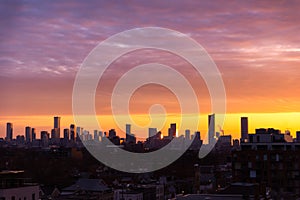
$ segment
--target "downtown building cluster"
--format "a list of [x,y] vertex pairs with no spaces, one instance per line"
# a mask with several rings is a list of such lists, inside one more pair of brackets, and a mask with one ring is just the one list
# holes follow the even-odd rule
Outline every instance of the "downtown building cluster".
[[[182,162],[194,162],[194,168],[181,168],[180,170],[192,172],[194,177],[172,181],[155,180],[161,184],[152,183],[146,186],[133,180],[127,183],[130,187],[119,184],[114,185],[101,183],[99,187],[99,192],[94,195],[104,194],[106,199],[164,199],[168,198],[189,199],[213,198],[206,194],[215,194],[224,199],[242,199],[246,198],[254,199],[259,197],[269,199],[276,197],[292,199],[300,196],[300,165],[299,161],[300,149],[300,132],[296,132],[296,139],[287,131],[282,134],[280,130],[273,128],[257,128],[253,134],[248,131],[248,117],[241,117],[240,126],[240,139],[233,139],[230,134],[226,135],[215,131],[215,114],[208,115],[208,129],[207,144],[216,142],[206,161],[198,162],[187,160]],[[124,138],[117,135],[115,129],[111,129],[107,132],[94,130],[93,135],[89,132],[72,124],[61,131],[60,117],[55,117],[52,132],[40,131],[40,140],[36,136],[36,130],[31,127],[25,127],[25,136],[19,134],[14,140],[13,135],[13,123],[7,123],[6,138],[1,142],[1,146],[36,147],[51,149],[55,147],[54,155],[76,157],[84,147],[82,143],[96,144],[105,138],[110,140],[113,145],[134,152],[143,152],[154,151],[163,147],[173,140],[179,141],[173,149],[185,147],[189,144],[188,153],[197,154],[202,145],[207,145],[203,142],[199,130],[191,134],[191,130],[185,130],[184,134],[176,135],[177,127],[175,123],[170,124],[167,135],[163,135],[157,128],[149,128],[147,141],[138,141],[132,132],[130,123],[125,126],[126,134]],[[62,196],[69,193],[73,196],[76,192],[76,184],[89,191],[83,184],[98,183],[97,179],[78,179],[76,183],[60,190],[58,194]],[[107,172],[104,167],[96,170],[97,177],[107,176]],[[69,148],[72,150],[58,150]],[[193,141],[190,143],[184,143],[187,141]],[[66,151],[68,153],[60,153]]]
[[[14,139],[13,123],[9,122],[6,125],[6,136],[4,140],[2,138],[2,144],[7,144],[11,146],[45,147],[50,145],[65,146],[78,146],[82,147],[82,142],[87,141],[101,141],[103,137],[107,138],[115,145],[122,147],[127,147],[134,151],[142,151],[146,149],[156,150],[166,145],[174,138],[184,140],[189,144],[191,140],[194,142],[191,148],[199,149],[203,142],[201,139],[200,131],[196,131],[191,135],[191,130],[187,129],[184,133],[178,136],[176,123],[171,123],[167,135],[163,136],[162,132],[157,130],[157,128],[148,128],[148,137],[145,142],[137,141],[136,137],[131,130],[131,124],[126,124],[126,134],[124,138],[117,135],[116,129],[111,129],[107,132],[96,130],[93,131],[93,135],[82,127],[76,127],[76,124],[71,124],[69,128],[61,129],[60,122],[61,118],[57,116],[54,117],[53,129],[49,132],[44,130],[40,132],[40,136],[38,140],[37,133],[35,128],[27,126],[25,128],[24,134],[18,134]],[[208,134],[208,143],[212,143],[220,136],[220,132],[215,132],[215,115],[213,114],[208,116],[208,127],[210,127]]]

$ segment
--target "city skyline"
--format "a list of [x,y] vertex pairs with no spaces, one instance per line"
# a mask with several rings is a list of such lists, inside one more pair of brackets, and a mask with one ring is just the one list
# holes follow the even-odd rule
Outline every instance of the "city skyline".
[[300,36],[300,0],[264,1],[255,0],[251,1],[141,0],[117,1],[93,0],[87,1],[75,0],[71,1],[3,0],[0,5],[0,200],[100,199],[128,200],[207,199],[300,199]]
[[[36,2],[13,2],[1,4],[1,27],[0,59],[0,89],[1,93],[0,110],[0,137],[5,137],[5,123],[11,121],[14,125],[14,131],[23,133],[25,126],[35,127],[37,132],[50,128],[52,123],[50,119],[54,114],[62,117],[62,128],[73,123],[72,114],[72,90],[75,77],[80,65],[92,49],[99,43],[112,35],[132,28],[156,26],[172,29],[188,35],[202,45],[216,63],[222,75],[227,97],[227,113],[224,126],[225,133],[239,135],[239,116],[249,117],[249,132],[254,132],[255,127],[275,127],[282,130],[289,129],[294,136],[298,128],[300,116],[299,82],[300,42],[298,35],[300,28],[298,21],[299,17],[299,4],[294,1],[266,2],[245,2],[237,4],[233,2],[200,2],[188,1],[182,5],[176,1],[171,4],[155,1],[150,5],[146,2],[140,2],[115,4],[110,2],[94,2],[95,4],[86,4],[80,1],[62,2],[58,6],[47,1],[40,4]],[[188,78],[197,95],[204,121],[200,124],[199,131],[204,132],[206,125],[206,115],[211,112],[209,96],[205,83],[200,76],[195,74],[189,63],[178,57],[166,52],[145,50],[140,52],[134,52],[122,57],[113,63],[97,89],[96,98],[96,110],[100,120],[109,127],[118,129],[111,116],[110,99],[113,86],[122,75],[133,66],[155,61],[173,67]],[[170,117],[167,122],[176,121],[173,117],[180,112],[178,101],[170,91],[156,85],[140,87],[133,95],[130,105],[132,116],[140,125],[147,125],[149,117],[144,115],[153,104],[161,102]]]
[[[139,141],[144,141],[148,138],[152,137],[157,133],[160,132],[162,137],[170,138],[182,136],[186,138],[188,135],[188,138],[193,137],[197,134],[202,134],[198,136],[208,142],[214,138],[224,135],[230,135],[233,139],[237,139],[243,141],[248,140],[248,134],[254,134],[259,129],[274,128],[282,133],[288,132],[288,134],[295,138],[296,138],[300,131],[300,128],[293,133],[288,129],[281,130],[275,126],[266,126],[254,127],[253,131],[249,131],[248,117],[240,116],[240,128],[239,132],[233,133],[229,133],[222,129],[218,129],[214,123],[215,114],[208,114],[207,127],[205,131],[196,130],[184,129],[184,132],[179,132],[178,128],[176,128],[178,124],[172,122],[168,124],[165,124],[165,128],[160,130],[155,127],[146,128],[147,132],[144,132],[143,136],[136,135],[135,130],[132,131],[131,124],[126,124],[124,129],[120,128],[110,127],[108,129],[90,130],[83,127],[77,126],[73,123],[69,124],[66,126],[61,127],[60,124],[61,116],[54,116],[52,120],[53,126],[47,129],[48,128],[41,129],[37,131],[35,127],[25,126],[23,128],[23,132],[15,132],[14,123],[10,122],[6,122],[4,131],[5,130],[3,139],[10,141],[18,136],[24,136],[26,142],[31,142],[35,139],[41,139],[42,134],[48,133],[48,137],[59,139],[60,138],[64,138],[67,136],[68,139],[75,140],[75,138],[78,133],[78,127],[80,130],[80,134],[87,133],[94,138],[99,136],[97,132],[101,132],[101,135],[105,133],[107,138],[111,130],[113,130],[115,134],[123,138],[126,138],[130,136],[135,138]],[[60,134],[60,130],[63,130],[62,135]],[[212,128],[211,131],[207,129]],[[154,129],[156,133],[153,133]],[[1,137],[1,131],[0,133],[0,139]]]

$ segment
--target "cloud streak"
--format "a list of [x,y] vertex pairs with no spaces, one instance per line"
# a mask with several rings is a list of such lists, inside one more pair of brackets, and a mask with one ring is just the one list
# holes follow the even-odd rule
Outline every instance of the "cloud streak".
[[[80,1],[66,1],[58,3],[51,1],[6,1],[0,5],[0,88],[3,93],[0,107],[5,110],[4,114],[45,114],[55,112],[71,114],[71,98],[72,86],[76,73],[84,59],[97,44],[112,35],[125,30],[138,27],[157,26],[173,29],[189,35],[205,47],[208,52],[216,62],[223,76],[227,93],[229,112],[257,112],[290,111],[286,104],[293,105],[291,110],[300,111],[299,96],[296,91],[300,91],[299,77],[300,51],[300,36],[299,14],[300,4],[296,1],[251,1],[247,2],[233,1],[176,1],[130,1],[115,3],[108,1],[94,1],[87,3]],[[181,60],[165,54],[153,52],[150,56],[146,53],[128,57],[115,63],[115,68],[108,69],[106,82],[112,84],[99,93],[108,94],[114,82],[126,71],[126,67],[156,59],[163,63],[172,64],[192,79],[195,89],[199,83],[190,66]],[[25,109],[22,104],[24,98],[30,102]],[[202,81],[199,91],[205,91]],[[54,96],[59,94],[59,104]],[[14,106],[13,110],[5,109]],[[19,83],[25,86],[18,87]]]

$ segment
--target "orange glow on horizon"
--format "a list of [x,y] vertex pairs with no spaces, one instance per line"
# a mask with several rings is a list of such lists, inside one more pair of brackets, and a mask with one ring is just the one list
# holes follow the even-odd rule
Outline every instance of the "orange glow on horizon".
[[[279,129],[283,132],[286,130],[290,130],[292,135],[295,137],[295,132],[300,129],[300,112],[296,112],[292,113],[232,113],[226,114],[226,116],[223,128],[225,133],[225,135],[230,134],[235,138],[240,138],[240,117],[244,116],[248,117],[249,133],[254,133],[256,128],[266,128],[271,127]],[[5,137],[6,127],[6,122],[12,122],[14,129],[14,138],[18,135],[23,135],[25,131],[25,126],[28,126],[36,128],[37,134],[37,138],[41,137],[40,136],[40,131],[45,130],[50,132],[53,127],[53,116],[48,116],[45,115],[41,116],[0,116],[0,137]],[[101,129],[107,132],[109,129],[114,128],[116,129],[118,135],[122,136],[124,134],[121,129],[114,124],[111,120],[111,116],[102,116],[98,119],[103,121],[106,126]],[[200,117],[199,132],[200,130],[202,139],[204,139],[207,132],[207,115],[203,114]],[[71,115],[60,115],[61,119],[61,129],[69,128],[70,124],[74,123],[73,116]],[[174,121],[174,117],[166,121],[164,129],[157,131],[162,131],[162,136],[167,133],[167,128],[172,121]],[[148,136],[148,132],[144,132],[146,133],[136,135],[139,140],[142,140]],[[185,134],[183,133],[179,133],[177,129],[176,134],[177,138],[179,134]],[[196,130],[191,130],[192,135]],[[135,134],[135,129],[131,131]],[[89,130],[91,134],[93,130]],[[141,115],[138,116],[141,118]]]

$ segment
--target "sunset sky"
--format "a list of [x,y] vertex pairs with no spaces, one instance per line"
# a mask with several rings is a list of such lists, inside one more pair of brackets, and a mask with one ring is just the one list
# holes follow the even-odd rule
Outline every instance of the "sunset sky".
[[[72,121],[72,91],[75,77],[80,65],[92,49],[103,40],[115,34],[132,28],[151,27],[162,27],[172,29],[186,34],[203,46],[215,62],[221,72],[226,91],[227,100],[227,113],[224,126],[225,133],[232,134],[237,138],[240,133],[240,116],[249,116],[249,132],[259,127],[274,127],[283,130],[290,129],[293,135],[300,128],[300,3],[296,1],[142,1],[77,1],[23,1],[7,0],[0,3],[0,137],[5,137],[6,122],[12,122],[14,126],[14,136],[24,133],[24,127],[28,125],[37,128],[38,133],[44,129],[50,131],[53,125],[53,116],[62,116],[62,128],[68,127]],[[114,85],[124,72],[134,66],[154,61],[171,66],[187,77],[196,91],[203,121],[199,128],[201,132],[207,131],[207,115],[210,111],[209,93],[200,75],[195,74],[190,65],[180,58],[167,52],[141,50],[122,57],[112,64],[99,84],[96,96],[96,107],[99,120],[107,121],[106,131],[110,128],[117,128],[111,120],[109,98]],[[180,111],[178,102],[173,94],[166,89],[155,85],[142,87],[133,95],[129,110],[140,124],[147,124],[148,107],[156,103],[164,105],[168,115],[174,116]]]

